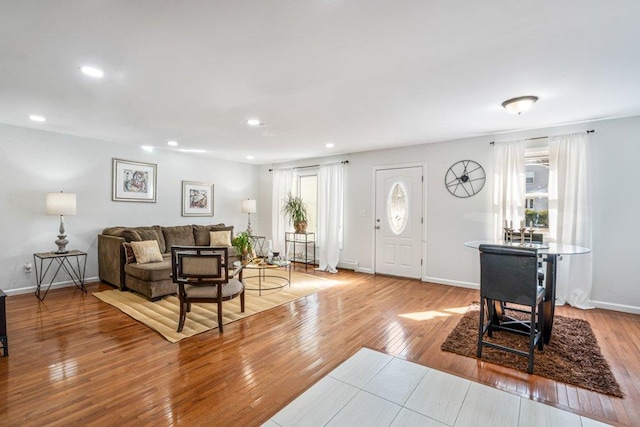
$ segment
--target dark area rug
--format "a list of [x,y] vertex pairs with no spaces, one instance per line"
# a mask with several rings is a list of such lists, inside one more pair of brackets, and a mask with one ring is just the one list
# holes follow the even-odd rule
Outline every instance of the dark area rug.
[[[541,353],[536,349],[534,360],[534,374],[597,392],[618,397],[624,397],[607,361],[602,355],[590,325],[587,321],[555,315],[551,340]],[[442,345],[440,349],[476,359],[479,317],[479,303],[473,303]],[[527,368],[527,358],[484,346],[481,360],[526,372]],[[490,341],[525,351],[528,347],[528,337],[503,331],[493,331],[493,338],[486,338]]]

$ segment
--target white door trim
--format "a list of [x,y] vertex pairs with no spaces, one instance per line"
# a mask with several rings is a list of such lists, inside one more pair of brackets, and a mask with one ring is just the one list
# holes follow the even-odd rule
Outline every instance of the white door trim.
[[423,260],[421,268],[421,275],[422,281],[426,281],[426,265],[427,267],[426,250],[427,224],[428,223],[427,212],[427,162],[413,162],[406,163],[379,165],[372,167],[371,183],[371,207],[370,212],[374,213],[371,215],[370,234],[372,245],[370,254],[371,270],[375,275],[376,257],[376,232],[375,228],[376,196],[376,174],[379,170],[396,169],[418,167],[423,167],[422,199],[423,200],[422,211],[423,224],[422,228],[421,245],[421,259]]

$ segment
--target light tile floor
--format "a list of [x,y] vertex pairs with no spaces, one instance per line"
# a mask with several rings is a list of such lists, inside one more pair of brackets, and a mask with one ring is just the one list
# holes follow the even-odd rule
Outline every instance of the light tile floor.
[[490,425],[494,427],[507,426],[580,426],[589,427],[602,426],[606,424],[455,376],[362,347],[354,356],[347,360],[271,418],[264,426],[268,427],[281,426],[466,426]]

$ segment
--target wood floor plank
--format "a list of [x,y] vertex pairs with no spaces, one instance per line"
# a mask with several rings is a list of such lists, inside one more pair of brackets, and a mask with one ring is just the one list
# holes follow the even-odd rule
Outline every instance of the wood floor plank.
[[626,396],[622,399],[606,396],[440,350],[440,345],[457,323],[468,304],[478,298],[478,291],[405,279],[341,271],[336,276],[318,272],[342,284],[273,309],[226,325],[224,335],[212,330],[172,344],[153,331],[90,294],[111,288],[103,283],[90,284],[86,295],[73,288],[52,290],[42,303],[31,294],[7,297],[8,331],[11,355],[0,359],[0,419],[3,425],[204,425],[261,425],[292,400],[364,346],[533,399],[616,424],[640,426],[640,316],[597,309],[585,311],[559,306],[556,313],[590,321],[602,350]]

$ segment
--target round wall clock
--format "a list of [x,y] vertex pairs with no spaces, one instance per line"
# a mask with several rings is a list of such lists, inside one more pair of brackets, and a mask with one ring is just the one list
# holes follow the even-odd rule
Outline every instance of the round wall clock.
[[486,175],[484,170],[481,165],[471,160],[462,160],[452,165],[448,170],[445,176],[445,185],[450,193],[455,196],[461,198],[465,198],[470,197],[478,193],[484,186],[486,179]]

